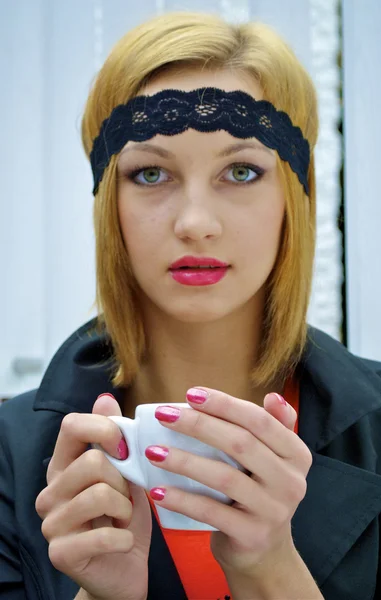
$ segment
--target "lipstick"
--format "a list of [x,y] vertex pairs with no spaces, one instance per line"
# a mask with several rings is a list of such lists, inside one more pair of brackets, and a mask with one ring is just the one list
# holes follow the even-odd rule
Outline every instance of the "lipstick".
[[172,263],[169,269],[171,275],[175,281],[183,285],[198,286],[212,285],[217,283],[224,278],[231,265],[212,257],[185,256]]

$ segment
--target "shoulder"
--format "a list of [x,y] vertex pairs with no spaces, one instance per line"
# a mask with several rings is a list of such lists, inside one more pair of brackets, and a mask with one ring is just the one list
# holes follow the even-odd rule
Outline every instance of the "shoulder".
[[381,362],[369,359],[364,358],[357,356],[358,359],[368,368],[373,371],[379,376],[381,377]]
[[300,385],[300,434],[309,447],[319,451],[333,443],[337,443],[345,436],[353,436],[355,430],[362,440],[372,438],[377,446],[377,454],[381,454],[381,446],[379,432],[381,425],[381,366],[379,362],[354,355],[342,343],[320,330],[309,326],[308,338],[303,357],[299,365]]
[[37,390],[30,390],[3,403],[0,407],[0,442],[2,449],[3,459],[10,462],[15,475],[40,466],[45,458],[52,455],[62,419],[64,415],[50,411],[34,411],[34,406]]
[[306,346],[303,361],[308,363],[310,358],[319,363],[320,361],[328,363],[332,365],[339,366],[343,369],[347,368],[356,367],[360,369],[364,366],[365,370],[364,373],[367,374],[369,370],[381,376],[381,362],[376,360],[354,354],[340,341],[321,330],[311,326],[309,326]]
[[24,427],[28,424],[30,424],[30,420],[33,413],[33,406],[37,391],[35,388],[20,395],[3,402],[0,406],[0,426],[2,435],[0,437],[3,440],[5,436],[11,435],[17,432],[25,431]]

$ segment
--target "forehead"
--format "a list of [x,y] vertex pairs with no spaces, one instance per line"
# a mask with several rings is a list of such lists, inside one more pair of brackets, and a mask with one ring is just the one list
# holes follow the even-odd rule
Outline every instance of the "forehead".
[[172,67],[150,80],[139,92],[139,94],[152,95],[162,90],[172,88],[187,91],[205,87],[215,87],[228,92],[239,90],[243,91],[251,95],[254,99],[259,100],[263,99],[263,92],[259,84],[254,77],[246,73],[236,73],[226,69],[213,70],[189,67],[181,69]]

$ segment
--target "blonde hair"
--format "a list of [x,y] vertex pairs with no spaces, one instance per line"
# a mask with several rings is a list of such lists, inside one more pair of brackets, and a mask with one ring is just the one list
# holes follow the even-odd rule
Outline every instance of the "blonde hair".
[[[169,67],[229,68],[239,73],[252,75],[262,88],[264,98],[289,115],[293,124],[299,126],[310,145],[311,159],[308,174],[309,198],[289,164],[276,157],[284,192],[286,207],[282,238],[276,263],[267,283],[267,296],[259,357],[251,372],[253,385],[267,385],[276,378],[286,378],[299,362],[305,345],[307,329],[306,317],[311,287],[315,241],[315,174],[313,150],[317,140],[318,124],[316,91],[310,77],[288,45],[269,26],[255,22],[233,25],[214,15],[200,13],[178,12],[155,17],[128,32],[114,47],[95,80],[88,98],[82,122],[82,141],[88,157],[102,123],[116,106],[135,96],[148,80]],[[96,237],[96,256],[98,325],[107,330],[112,343],[116,365],[113,382],[117,386],[128,385],[136,376],[145,348],[145,333],[137,299],[136,286],[121,232],[117,208],[117,185],[116,172],[117,156],[113,156],[95,196],[94,221]]]

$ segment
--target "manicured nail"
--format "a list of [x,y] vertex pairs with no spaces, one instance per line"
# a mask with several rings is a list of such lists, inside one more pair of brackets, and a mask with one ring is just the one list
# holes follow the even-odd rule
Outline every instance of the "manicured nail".
[[169,451],[168,448],[161,446],[157,446],[153,445],[148,447],[147,447],[145,451],[145,456],[152,461],[163,462],[168,455]]
[[129,454],[128,449],[126,442],[124,438],[122,438],[117,448],[118,452],[119,455],[121,460],[125,460],[127,459]]
[[166,406],[159,406],[155,412],[155,416],[158,420],[170,423],[177,421],[180,416],[180,409],[176,407]]
[[115,400],[115,397],[110,393],[102,393],[96,398],[98,399],[102,397],[110,397]]
[[153,488],[149,491],[151,498],[155,500],[160,501],[164,499],[166,491],[165,488],[157,487]]
[[202,389],[196,388],[192,388],[188,390],[186,394],[187,400],[196,404],[203,404],[209,395],[208,392]]
[[285,406],[287,406],[287,403],[283,396],[279,395],[281,394],[275,393],[274,394],[277,398],[280,403]]

